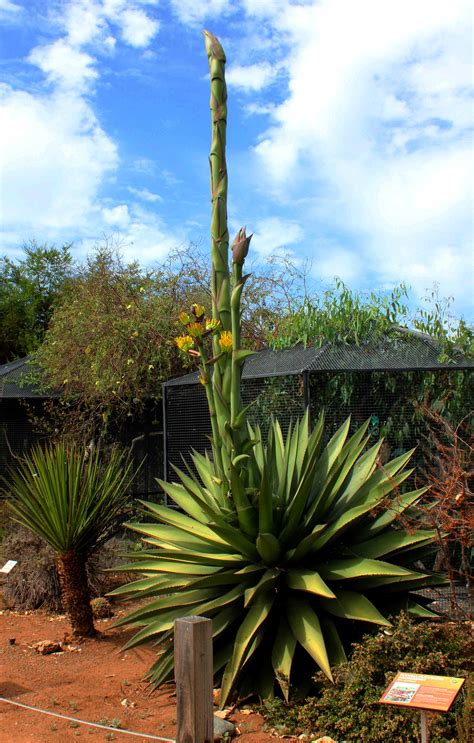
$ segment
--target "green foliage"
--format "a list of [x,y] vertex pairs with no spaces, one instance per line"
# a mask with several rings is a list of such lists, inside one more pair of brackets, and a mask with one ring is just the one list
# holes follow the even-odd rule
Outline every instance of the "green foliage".
[[288,348],[298,343],[320,347],[327,343],[354,343],[358,345],[369,339],[378,338],[390,331],[395,323],[400,323],[407,315],[407,307],[404,301],[408,295],[404,283],[394,288],[389,296],[381,293],[372,292],[366,297],[360,293],[350,290],[341,280],[336,278],[333,286],[328,288],[321,296],[304,296],[301,304],[291,311],[280,321],[269,339],[274,348]]
[[402,613],[391,630],[368,635],[355,646],[350,661],[339,666],[334,673],[334,685],[329,685],[320,673],[315,679],[319,693],[302,704],[289,707],[279,702],[268,703],[262,710],[270,725],[286,725],[292,732],[304,730],[319,736],[326,735],[347,743],[357,743],[362,740],[368,743],[414,743],[419,740],[419,715],[414,711],[379,704],[379,699],[397,671],[452,676],[471,677],[471,682],[467,682],[450,712],[433,716],[430,723],[430,739],[435,743],[468,743],[471,730],[469,696],[472,683],[472,633],[469,623],[415,623]]
[[460,352],[472,358],[474,351],[474,334],[464,320],[456,320],[451,313],[452,297],[441,299],[436,284],[428,297],[424,297],[424,304],[412,316],[409,305],[409,292],[404,282],[393,288],[389,294],[373,291],[367,294],[351,290],[337,277],[332,285],[320,295],[311,295],[306,291],[279,322],[269,337],[269,343],[275,348],[288,348],[298,343],[320,347],[327,343],[340,343],[360,345],[366,342],[375,342],[394,333],[396,326],[409,327],[427,334],[439,344],[440,352],[439,360],[444,363],[455,357]]
[[24,356],[35,350],[42,341],[54,307],[66,289],[74,271],[69,244],[59,249],[45,245],[38,246],[34,240],[28,244],[23,246],[24,257],[16,261],[6,257],[0,258],[0,316],[2,320],[2,332],[0,338],[0,365],[14,358]]
[[153,639],[166,645],[148,676],[155,686],[173,676],[173,650],[166,642],[172,635],[174,620],[187,612],[213,618],[216,681],[221,681],[221,704],[225,705],[233,689],[256,691],[263,697],[272,696],[276,679],[285,697],[289,692],[290,677],[310,675],[316,664],[331,679],[333,666],[344,660],[353,629],[359,622],[390,626],[387,617],[404,607],[417,616],[434,616],[418,602],[407,598],[406,590],[442,582],[438,576],[429,576],[411,569],[412,562],[431,549],[434,534],[430,531],[404,531],[395,527],[399,514],[413,506],[425,490],[400,495],[399,488],[412,472],[406,468],[411,452],[377,468],[377,457],[382,441],[368,449],[367,422],[350,438],[348,419],[323,448],[323,418],[310,433],[307,416],[290,428],[285,441],[277,421],[272,424],[266,445],[259,431],[249,427],[249,444],[244,452],[231,462],[230,477],[223,480],[217,462],[195,452],[189,473],[175,469],[180,483],[159,483],[181,511],[144,503],[153,522],[129,524],[150,546],[123,569],[146,576],[114,592],[136,598],[149,597],[153,600],[121,621],[141,627],[127,648]]
[[123,519],[129,504],[129,488],[132,480],[131,465],[119,451],[111,451],[104,463],[99,449],[90,449],[71,444],[57,443],[44,449],[38,446],[34,448],[9,471],[9,479],[4,481],[2,493],[8,497],[7,505],[14,519],[42,538],[57,554],[64,554],[71,550],[86,556],[111,536]]
[[105,429],[113,414],[115,426],[123,421],[131,411],[138,411],[147,399],[161,398],[161,383],[167,378],[182,371],[183,366],[168,339],[172,336],[177,312],[175,288],[165,271],[144,272],[137,264],[124,264],[116,253],[106,246],[98,251],[79,272],[71,295],[56,308],[43,344],[34,356],[44,386],[61,390],[61,401],[55,412],[61,428],[76,434],[77,438]]

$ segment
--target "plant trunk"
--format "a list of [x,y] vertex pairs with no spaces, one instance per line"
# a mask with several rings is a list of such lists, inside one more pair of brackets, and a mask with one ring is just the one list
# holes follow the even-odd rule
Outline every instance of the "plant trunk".
[[86,558],[74,550],[69,550],[68,552],[58,555],[56,561],[64,607],[70,621],[73,633],[78,636],[85,637],[93,637],[96,633],[93,622],[93,616],[90,601],[90,594],[87,577],[86,566]]

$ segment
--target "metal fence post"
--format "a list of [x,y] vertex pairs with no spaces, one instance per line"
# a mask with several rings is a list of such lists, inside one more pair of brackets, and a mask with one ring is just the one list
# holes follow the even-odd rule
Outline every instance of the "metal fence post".
[[176,743],[213,743],[213,666],[212,643],[212,621],[207,618],[190,616],[175,620],[174,639],[175,676],[177,701],[177,730]]

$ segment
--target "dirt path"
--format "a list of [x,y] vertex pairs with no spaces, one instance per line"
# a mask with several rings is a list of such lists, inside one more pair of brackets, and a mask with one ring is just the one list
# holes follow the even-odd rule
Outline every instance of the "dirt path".
[[[101,634],[98,639],[84,641],[81,645],[71,644],[79,649],[42,656],[29,646],[41,640],[62,641],[70,629],[64,617],[51,616],[42,612],[18,613],[3,611],[0,615],[0,696],[26,704],[73,717],[114,726],[118,724],[125,729],[174,739],[176,731],[174,686],[170,684],[150,696],[142,678],[156,656],[152,647],[146,646],[124,652],[120,650],[131,633],[129,629],[111,629],[112,620],[100,620],[95,623]],[[119,730],[109,732],[44,715],[0,702],[0,743],[66,743],[80,739],[87,741],[144,742],[148,739],[121,734]],[[230,718],[239,726],[241,734],[237,739],[247,743],[262,743],[274,739],[269,733],[262,730],[263,722],[259,714],[238,713]]]

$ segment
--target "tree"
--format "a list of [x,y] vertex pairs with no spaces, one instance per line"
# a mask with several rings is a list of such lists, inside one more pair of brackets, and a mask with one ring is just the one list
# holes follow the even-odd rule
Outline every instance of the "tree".
[[5,256],[0,259],[0,315],[2,319],[0,341],[0,363],[29,354],[37,348],[43,339],[54,307],[58,302],[73,275],[73,263],[69,244],[59,249],[46,245],[38,245],[34,240],[23,246],[25,257],[16,261]]
[[55,552],[63,602],[74,633],[80,636],[91,636],[95,635],[86,568],[89,554],[111,536],[126,515],[129,498],[129,489],[132,479],[131,464],[116,450],[109,453],[104,464],[100,450],[59,443],[44,449],[38,446],[12,469],[2,490],[14,519],[44,539]]
[[[178,351],[172,339],[179,326],[177,318],[182,307],[197,303],[211,310],[210,273],[200,247],[193,244],[174,250],[159,268],[146,269],[135,263],[124,263],[118,245],[107,240],[76,272],[73,290],[55,305],[44,341],[35,354],[37,369],[36,381],[45,387],[61,390],[60,400],[47,404],[47,416],[36,423],[73,437],[104,436],[118,430],[130,417],[139,415],[146,404],[153,405],[161,400],[163,381],[190,370],[190,364]],[[284,267],[276,266],[265,274],[256,274],[250,279],[242,332],[242,341],[245,346],[254,348],[262,345],[277,316],[288,310],[292,284],[297,280]]]

